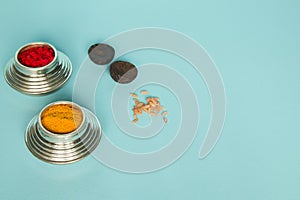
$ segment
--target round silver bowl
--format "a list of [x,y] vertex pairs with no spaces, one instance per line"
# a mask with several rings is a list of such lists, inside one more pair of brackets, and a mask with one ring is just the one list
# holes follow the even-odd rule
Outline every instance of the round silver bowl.
[[[55,49],[55,47],[48,43],[44,42],[33,42],[35,43],[30,43],[23,46],[17,51],[14,57],[7,64],[5,68],[4,74],[7,82],[10,86],[20,92],[31,95],[35,95],[46,94],[54,91],[58,89],[64,85],[66,81],[70,78],[72,71],[72,66],[71,62],[67,56],[63,53]],[[42,45],[46,45],[50,46],[53,50],[55,55],[53,60],[48,64],[44,66],[40,67],[28,67],[19,62],[18,55],[23,49],[35,46],[39,46]]]
[[[31,153],[36,157],[46,162],[54,164],[65,164],[72,163],[78,161],[82,159],[88,155],[97,147],[100,142],[101,134],[101,127],[99,122],[97,118],[93,113],[86,109],[81,107],[74,103],[66,101],[60,101],[49,104],[45,107],[41,112],[32,119],[28,126],[26,130],[25,139],[26,144]],[[57,104],[71,104],[81,110],[83,114],[83,120],[79,127],[75,131],[65,134],[61,134],[53,133],[47,130],[42,124],[41,120],[41,116],[44,110],[51,106]]]

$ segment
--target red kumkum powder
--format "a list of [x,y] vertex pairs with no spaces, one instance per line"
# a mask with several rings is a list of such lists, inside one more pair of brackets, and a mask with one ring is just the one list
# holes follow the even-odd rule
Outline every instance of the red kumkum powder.
[[17,57],[19,62],[24,65],[28,67],[36,68],[45,66],[52,62],[55,56],[54,51],[50,46],[46,45],[39,45],[37,46],[27,47],[19,53]]

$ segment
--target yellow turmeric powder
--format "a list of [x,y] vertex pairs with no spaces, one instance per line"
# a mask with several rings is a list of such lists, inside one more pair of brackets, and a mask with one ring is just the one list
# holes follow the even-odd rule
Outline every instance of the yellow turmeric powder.
[[41,115],[41,121],[43,126],[49,131],[53,133],[64,134],[69,133],[76,130],[81,124],[83,120],[83,114],[81,110],[81,109],[74,105],[70,104],[56,104],[58,105],[54,105],[50,106],[43,111]]

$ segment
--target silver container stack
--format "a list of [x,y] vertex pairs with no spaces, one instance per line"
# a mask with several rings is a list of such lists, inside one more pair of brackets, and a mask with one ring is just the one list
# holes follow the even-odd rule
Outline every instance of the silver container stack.
[[[60,88],[70,78],[72,71],[72,65],[68,57],[64,53],[57,51],[55,47],[48,43],[44,42],[33,42],[35,43],[30,43],[23,46],[17,51],[14,58],[13,58],[7,63],[4,74],[7,82],[10,86],[20,92],[31,95],[35,95],[46,94],[54,91]],[[48,64],[42,67],[32,68],[33,67],[28,67],[20,63],[18,59],[18,54],[25,48],[37,46],[41,45],[48,45],[53,49],[54,53],[54,59]]]
[[[88,155],[96,148],[100,141],[101,135],[101,127],[99,122],[95,115],[87,109],[83,108],[76,104],[71,102],[65,101],[59,101],[50,104],[45,107],[41,112],[32,119],[28,126],[26,130],[25,139],[26,144],[31,153],[39,159],[49,163],[56,164],[66,164],[75,162],[82,159]],[[83,119],[81,125],[74,131],[70,133],[65,134],[61,134],[53,133],[47,130],[43,125],[41,121],[41,116],[44,110],[51,106],[58,104],[71,104],[81,110],[83,114]]]

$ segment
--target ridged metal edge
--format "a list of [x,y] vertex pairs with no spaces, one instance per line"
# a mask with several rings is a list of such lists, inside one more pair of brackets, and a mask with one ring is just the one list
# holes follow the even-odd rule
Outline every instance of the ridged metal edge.
[[55,91],[61,87],[67,82],[70,77],[72,73],[72,66],[71,62],[67,56],[61,52],[58,51],[58,63],[56,67],[52,70],[44,74],[39,74],[27,75],[23,73],[18,70],[15,64],[14,58],[11,59],[6,66],[5,71],[5,78],[8,84],[13,88],[20,92],[31,95],[40,95],[49,93]]
[[88,155],[97,147],[100,142],[102,132],[101,127],[98,120],[95,115],[86,109],[82,108],[85,113],[86,117],[86,123],[84,127],[80,132],[80,137],[74,137],[74,140],[65,143],[61,142],[54,143],[49,141],[46,136],[42,133],[38,123],[38,115],[33,118],[29,124],[26,130],[25,138],[25,142],[28,148],[33,155],[39,159],[49,163],[56,164],[67,164],[75,162],[80,160],[84,158]]

